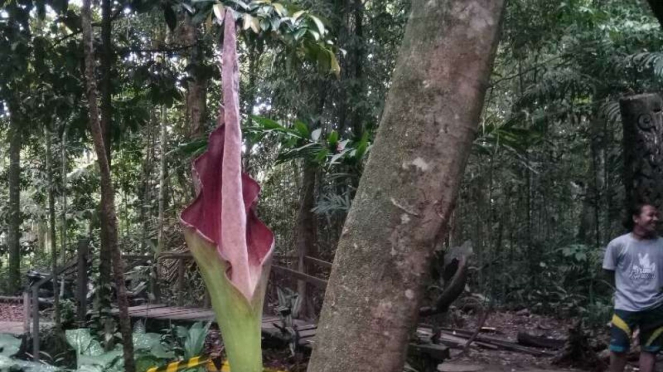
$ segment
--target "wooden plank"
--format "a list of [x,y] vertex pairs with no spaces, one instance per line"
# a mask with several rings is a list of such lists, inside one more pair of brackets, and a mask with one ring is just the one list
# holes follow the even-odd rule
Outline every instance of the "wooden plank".
[[304,259],[309,262],[312,263],[316,264],[325,268],[331,268],[333,264],[330,262],[326,261],[316,258],[308,256],[305,256]]
[[309,283],[322,289],[325,289],[327,285],[327,281],[319,278],[302,273],[282,266],[276,265],[272,265],[272,269],[286,273],[295,278],[301,280],[305,281]]
[[24,297],[16,296],[0,296],[0,302],[5,303],[21,303],[24,299]]
[[26,292],[24,292],[23,301],[23,305],[24,327],[24,333],[29,335],[30,331],[30,315],[31,311],[30,304],[30,294],[27,290]]
[[128,311],[138,311],[149,310],[159,308],[167,307],[167,305],[165,304],[151,304],[147,303],[149,304],[144,304],[131,307],[129,307]]
[[299,331],[299,337],[302,338],[314,337],[316,335],[317,331],[317,329],[311,329],[307,330]]
[[154,317],[155,318],[163,319],[180,320],[193,320],[210,319],[214,318],[214,312],[212,311],[198,310],[200,311],[189,311],[175,312],[164,314],[160,314]]
[[185,252],[164,252],[159,255],[158,254],[157,260],[166,259],[181,259],[179,260],[186,259],[191,259],[192,257],[191,253],[192,252],[189,251]]

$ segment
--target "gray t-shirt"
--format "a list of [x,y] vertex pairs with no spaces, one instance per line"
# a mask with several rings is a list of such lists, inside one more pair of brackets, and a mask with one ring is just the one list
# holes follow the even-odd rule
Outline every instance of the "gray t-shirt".
[[615,309],[629,311],[641,311],[663,303],[663,239],[659,238],[638,240],[629,233],[612,240],[608,245],[604,257],[603,268],[607,270],[614,270],[616,284]]

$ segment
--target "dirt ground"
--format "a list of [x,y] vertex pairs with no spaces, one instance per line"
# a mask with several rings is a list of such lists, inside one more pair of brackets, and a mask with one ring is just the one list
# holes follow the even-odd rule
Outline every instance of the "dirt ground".
[[22,303],[4,303],[0,302],[0,321],[23,322],[23,307]]
[[[572,322],[531,314],[525,310],[520,312],[491,312],[483,326],[497,329],[491,336],[509,341],[516,342],[518,332],[524,332],[534,335],[560,339],[566,338],[567,331]],[[491,350],[472,347],[466,355],[461,355],[461,350],[451,350],[452,362],[469,362],[508,367],[517,369],[533,367],[545,369],[555,369],[556,367],[552,365],[553,357],[539,357],[517,352],[502,350]],[[463,315],[463,329],[470,330],[476,330],[479,316],[471,315]]]
[[[553,364],[554,357],[546,357],[534,356],[522,353],[503,350],[489,350],[476,347],[472,347],[467,354],[463,354],[461,350],[451,349],[451,358],[447,363],[463,366],[474,365],[480,365],[482,372],[500,371],[505,372],[552,370],[558,371],[567,369],[561,368]],[[489,336],[516,342],[518,332],[525,332],[532,335],[543,336],[558,339],[565,339],[568,334],[568,330],[572,325],[572,320],[563,320],[532,314],[527,311],[518,312],[494,312],[490,314],[483,327],[492,327],[497,330],[493,333],[481,333]],[[591,330],[592,342],[600,347],[606,347],[609,341],[609,327],[607,323],[604,328]],[[472,315],[460,315],[460,323],[465,330],[475,330],[480,316]],[[637,371],[637,354],[634,354],[627,367],[627,371]],[[659,355],[656,371],[663,372],[663,356]]]

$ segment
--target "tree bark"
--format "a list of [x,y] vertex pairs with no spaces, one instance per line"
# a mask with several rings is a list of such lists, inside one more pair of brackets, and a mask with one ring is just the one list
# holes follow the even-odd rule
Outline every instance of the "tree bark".
[[660,145],[663,140],[663,117],[661,111],[663,107],[663,100],[656,94],[641,94],[620,99],[620,108],[623,126],[624,176],[624,183],[626,194],[626,208],[636,203],[649,203],[659,208],[663,208],[663,150]]
[[342,232],[327,290],[314,350],[308,372],[354,371],[359,372],[401,372],[404,363],[409,336],[416,323],[435,242],[445,235],[448,220],[478,123],[497,45],[503,6],[503,0],[457,0],[435,1],[415,0],[413,5],[378,134],[356,196]]
[[206,104],[208,79],[202,68],[204,64],[204,57],[202,47],[198,45],[199,32],[196,26],[193,24],[190,16],[186,15],[184,20],[181,24],[181,36],[183,44],[188,45],[195,45],[190,49],[189,58],[189,64],[193,67],[191,79],[187,82],[186,103],[186,115],[189,125],[189,139],[195,139],[205,136],[204,120],[206,116],[207,109]]
[[133,356],[133,345],[131,324],[128,312],[128,304],[124,276],[124,265],[117,239],[117,221],[114,200],[114,189],[112,181],[109,162],[107,157],[97,103],[97,90],[95,76],[95,65],[91,21],[91,0],[84,0],[82,10],[83,42],[85,62],[86,93],[89,113],[90,127],[100,170],[101,180],[101,198],[102,236],[106,236],[109,248],[112,254],[112,263],[116,284],[120,329],[123,341],[124,370],[128,372],[136,372],[135,364]]
[[21,286],[20,267],[21,254],[20,247],[20,226],[22,220],[20,206],[20,177],[21,173],[20,162],[20,154],[22,143],[21,125],[16,118],[17,114],[12,109],[11,112],[9,135],[10,148],[9,149],[9,165],[8,176],[9,198],[8,235],[9,263],[9,288],[11,293],[19,292]]

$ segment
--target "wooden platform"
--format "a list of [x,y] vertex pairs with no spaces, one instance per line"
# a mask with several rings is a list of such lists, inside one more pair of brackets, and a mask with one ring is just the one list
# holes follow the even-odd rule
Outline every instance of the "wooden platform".
[[[129,316],[134,319],[147,319],[183,322],[197,322],[199,321],[206,322],[215,320],[215,313],[210,309],[168,306],[163,304],[146,304],[129,308]],[[264,314],[262,321],[262,332],[273,336],[280,331],[273,323],[280,324],[280,320],[278,316]],[[297,319],[294,321],[300,333],[300,337],[302,341],[307,338],[315,335],[316,324]],[[112,314],[117,315],[119,309],[113,309]]]
[[[134,319],[147,319],[183,322],[214,321],[215,315],[211,309],[180,307],[173,307],[161,304],[147,304],[129,308],[129,316]],[[306,348],[312,348],[317,330],[317,324],[298,319],[293,320],[297,329],[299,337],[299,346]],[[439,361],[449,358],[449,352],[447,347],[442,345],[426,345],[410,344],[410,350]],[[271,336],[277,338],[281,335],[281,330],[274,325],[276,324],[280,325],[280,318],[277,316],[264,314],[262,321],[262,333],[267,336]],[[420,327],[417,333],[426,332],[425,328]],[[113,314],[118,314],[118,309],[113,309]]]

